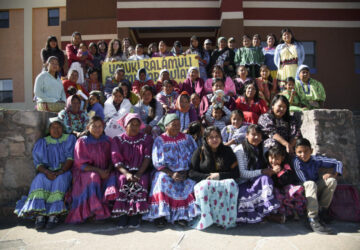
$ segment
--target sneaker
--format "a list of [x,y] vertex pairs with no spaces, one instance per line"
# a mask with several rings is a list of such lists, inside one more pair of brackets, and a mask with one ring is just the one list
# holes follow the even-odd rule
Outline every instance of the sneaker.
[[120,229],[125,229],[127,227],[128,223],[128,216],[126,215],[121,215],[119,218],[119,220],[117,226]]
[[154,222],[157,227],[161,228],[165,227],[166,223],[166,221],[165,217],[161,217],[156,219],[155,218]]
[[133,215],[135,216],[130,216],[129,218],[128,227],[134,229],[139,228],[140,226],[140,216],[142,215]]
[[46,224],[46,229],[53,229],[58,224],[59,220],[57,216],[53,215],[51,216],[50,216]]
[[320,223],[318,218],[309,218],[309,223],[310,227],[315,233],[322,234],[330,234],[329,229],[330,228],[326,228]]
[[37,216],[35,222],[35,229],[39,230],[44,228],[46,223],[45,222],[45,217],[43,216]]

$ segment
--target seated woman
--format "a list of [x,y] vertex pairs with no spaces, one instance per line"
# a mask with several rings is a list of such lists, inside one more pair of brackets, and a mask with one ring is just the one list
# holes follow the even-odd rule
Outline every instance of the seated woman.
[[115,195],[107,196],[107,200],[115,200],[112,212],[113,217],[119,217],[118,227],[123,228],[128,225],[131,228],[137,228],[140,224],[141,215],[148,212],[148,205],[147,200],[149,185],[149,181],[150,175],[148,170],[151,160],[152,145],[153,141],[151,137],[139,131],[145,127],[138,114],[131,113],[121,118],[120,123],[126,132],[114,138],[111,144],[112,160],[116,170],[116,188],[112,188],[116,191]]
[[271,102],[273,96],[278,93],[277,86],[277,82],[275,78],[274,80],[270,74],[270,70],[266,65],[262,65],[260,68],[260,77],[256,78],[256,80],[255,81],[258,87],[259,91],[259,97],[265,101],[266,101],[267,105]]
[[155,92],[155,86],[153,81],[148,74],[145,68],[140,68],[142,69],[139,69],[136,76],[136,80],[133,82],[132,89],[133,92],[138,95],[140,94],[140,91],[143,86],[147,85],[153,88]]
[[115,136],[119,135],[124,132],[123,128],[116,122],[125,115],[130,112],[132,106],[129,100],[125,98],[124,99],[124,94],[122,88],[118,87],[117,87],[112,90],[112,96],[108,98],[104,104],[104,110],[105,120],[104,120],[106,124],[105,133],[108,136],[112,138]]
[[193,93],[197,93],[201,98],[205,95],[204,88],[204,83],[203,79],[199,77],[199,69],[196,67],[191,67],[188,71],[187,76],[187,78],[180,86],[179,94],[180,93],[184,91],[185,91],[190,95]]
[[178,95],[179,94],[175,91],[174,90],[173,82],[169,80],[165,80],[162,85],[162,91],[157,94],[156,98],[158,102],[162,105],[165,114],[166,113],[173,113],[176,111],[175,106]]
[[199,216],[193,225],[194,228],[200,229],[204,229],[210,226],[214,223],[225,228],[236,227],[237,209],[238,186],[234,179],[239,177],[238,163],[235,155],[230,147],[223,144],[219,128],[212,126],[205,129],[204,136],[204,145],[196,150],[192,156],[189,174],[189,177],[198,183],[195,185],[194,190]]
[[50,56],[47,61],[45,67],[45,71],[43,71],[37,76],[35,80],[34,93],[36,99],[37,105],[37,110],[40,111],[58,112],[63,109],[65,105],[66,97],[62,83],[58,75],[59,70],[60,70],[59,66],[59,62],[57,58],[53,56]]
[[112,169],[111,154],[111,138],[110,138],[104,134],[104,123],[100,117],[94,116],[90,120],[87,126],[88,134],[78,139],[75,146],[74,155],[74,166],[72,167],[73,183],[71,194],[71,208],[66,220],[67,223],[81,223],[88,219],[102,220],[110,217],[110,212],[108,207],[104,201],[104,191],[106,188],[106,183]]
[[49,119],[49,135],[40,139],[35,143],[32,154],[37,173],[32,182],[28,196],[24,196],[16,203],[15,213],[20,217],[36,216],[35,228],[39,230],[45,227],[49,229],[53,228],[58,222],[58,217],[63,214],[68,213],[64,201],[65,194],[71,185],[72,176],[69,170],[73,162],[73,155],[76,137],[72,135],[64,134],[63,125],[59,119],[57,117]]
[[152,154],[152,159],[155,170],[152,177],[152,182],[148,201],[150,205],[149,212],[143,216],[143,220],[155,221],[158,226],[163,226],[167,221],[171,223],[178,221],[183,225],[188,221],[191,221],[196,215],[196,210],[194,201],[194,197],[192,193],[195,182],[187,178],[191,156],[196,148],[196,144],[194,140],[191,136],[180,132],[180,122],[177,114],[168,114],[164,120],[164,125],[167,131],[156,138],[153,145]]
[[277,143],[279,143],[285,147],[288,154],[294,153],[294,148],[296,143],[296,139],[301,136],[300,125],[294,116],[290,116],[289,107],[290,105],[288,99],[284,96],[280,95],[276,95],[272,100],[270,109],[268,113],[261,115],[258,122],[266,138],[264,142],[264,147],[269,148],[273,146]]
[[163,109],[160,103],[156,99],[153,93],[153,88],[147,85],[146,85],[141,88],[140,95],[141,99],[133,108],[133,113],[138,113],[141,119],[145,126],[144,132],[149,135],[153,135],[155,137],[161,133],[157,125],[163,115]]
[[292,112],[300,112],[304,110],[308,110],[308,107],[309,105],[307,101],[303,99],[304,97],[305,96],[301,96],[296,92],[295,87],[295,79],[291,77],[288,77],[286,80],[285,86],[285,90],[280,93],[280,94],[284,96],[288,99],[290,106],[289,111]]
[[101,82],[99,81],[98,72],[97,70],[93,68],[89,68],[87,71],[89,78],[85,79],[85,84],[84,82],[85,89],[86,89],[88,93],[94,90],[101,91],[103,90],[103,86]]
[[81,101],[80,97],[76,95],[71,95],[73,96],[68,97],[67,101],[66,108],[58,113],[58,117],[64,124],[66,133],[70,134],[71,133],[75,134],[78,138],[85,129],[88,121],[88,116],[86,112],[80,109]]
[[91,91],[90,94],[89,100],[89,104],[87,110],[89,118],[90,117],[95,116],[95,115],[100,117],[103,121],[104,119],[104,110],[103,106],[101,102],[101,92],[99,91]]
[[224,90],[225,94],[233,96],[236,95],[236,90],[235,85],[231,77],[225,75],[225,74],[222,67],[218,65],[216,65],[213,67],[212,74],[212,78],[207,79],[204,86],[206,94],[212,93],[212,83],[214,78],[219,78],[224,80],[225,86]]
[[237,146],[234,151],[237,158],[240,173],[237,222],[248,223],[257,223],[272,212],[275,212],[280,205],[273,195],[273,183],[271,177],[275,172],[270,168],[266,168],[266,161],[263,154],[262,139],[262,133],[260,127],[253,124],[248,127],[246,137],[242,144]]
[[180,123],[180,131],[184,133],[188,128],[188,127],[191,122],[199,120],[199,117],[198,117],[195,109],[190,102],[190,97],[188,93],[184,91],[178,97],[175,106],[176,110],[175,112],[178,117],[179,117]]
[[159,74],[159,77],[157,81],[155,86],[156,90],[156,93],[159,93],[162,89],[163,91],[163,84],[166,80],[171,82],[173,87],[176,90],[174,91],[179,91],[179,86],[177,82],[175,80],[171,79],[170,78],[170,72],[166,69],[162,69]]
[[[223,79],[219,78],[213,78],[212,87],[213,92],[202,97],[200,105],[200,116],[203,117],[211,104],[211,100],[214,95],[215,91],[220,90],[224,91],[225,86],[224,83]],[[224,98],[224,105],[231,111],[235,109],[236,107],[234,98],[228,95],[226,95],[222,98]]]
[[243,112],[245,121],[246,122],[254,124],[257,124],[260,115],[265,113],[268,111],[268,107],[265,101],[259,98],[259,91],[257,85],[252,81],[251,80],[244,88],[244,92],[242,96],[238,97],[239,98],[235,101],[236,103],[236,107]]
[[66,97],[67,99],[70,95],[69,91],[68,93],[69,87],[74,87],[77,91],[80,90],[87,96],[89,96],[89,94],[82,84],[77,83],[78,77],[79,77],[78,72],[74,69],[70,70],[69,70],[67,77],[67,80],[63,80],[62,84],[63,84],[64,89]]
[[301,98],[302,99],[306,101],[308,103],[309,109],[313,109],[322,108],[324,107],[324,103],[326,99],[326,95],[325,90],[322,84],[318,81],[310,77],[310,70],[308,66],[306,65],[300,65],[297,71],[297,79],[295,83],[295,90]]
[[128,99],[132,105],[133,105],[137,104],[140,98],[135,93],[131,91],[131,89],[130,85],[128,81],[121,81],[118,86],[122,88],[124,95],[124,97]]

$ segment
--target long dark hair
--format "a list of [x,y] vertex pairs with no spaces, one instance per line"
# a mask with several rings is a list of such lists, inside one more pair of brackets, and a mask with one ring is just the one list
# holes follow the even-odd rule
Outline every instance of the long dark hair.
[[97,45],[98,49],[98,53],[100,53],[100,48],[99,50],[100,44],[104,44],[105,46],[105,53],[107,54],[108,49],[108,45],[107,44],[104,40],[99,40],[101,41],[98,41]]
[[92,47],[96,47],[94,48],[96,49],[95,56],[99,56],[99,50],[97,44],[93,42],[92,41],[89,45],[89,50],[91,46]]
[[101,122],[103,125],[103,133],[104,135],[105,124],[101,117],[94,115],[96,116],[91,117],[88,122],[86,128],[86,130],[82,133],[81,133],[79,137],[86,135],[86,136],[90,136],[90,132],[88,128],[94,123],[98,121],[102,121]]
[[54,36],[49,36],[47,39],[47,41],[45,47],[46,50],[49,51],[51,50],[50,43],[51,41],[55,41],[56,43],[55,51],[56,49],[56,51],[60,51],[59,47],[58,46],[58,42],[56,37]]
[[[48,71],[48,67],[50,63],[50,61],[55,60],[59,63],[59,59],[55,56],[50,56],[47,60],[45,64],[45,70]],[[59,72],[56,72],[55,74],[55,78],[58,78]]]
[[224,87],[225,85],[225,81],[226,77],[223,67],[219,65],[214,65],[212,69],[211,74],[216,70],[219,69],[221,72],[222,70],[223,77]]
[[[118,56],[122,56],[123,54],[122,49],[122,45],[120,40],[118,39],[112,39],[109,44],[109,45],[108,49],[107,54],[108,59],[109,57]],[[119,46],[119,48],[116,54],[114,54],[113,44],[116,42],[118,42]]]
[[[263,142],[260,143],[257,147],[257,151],[254,146],[249,143],[247,139],[245,139],[242,143],[243,149],[248,161],[247,169],[250,170],[255,170],[256,163],[259,161],[263,163],[265,163],[266,162],[264,158],[263,151]],[[260,126],[255,124],[251,124],[247,129],[247,135],[253,131],[254,129],[256,133],[258,133],[262,135],[262,132]]]
[[[223,165],[224,161],[223,156],[224,145],[222,140],[221,133],[219,128],[215,126],[210,126],[205,129],[203,137],[203,145],[201,149],[200,159],[206,160],[204,159],[206,158],[211,159],[210,163],[214,164],[212,169],[216,169],[215,165],[219,165],[219,166]],[[212,151],[211,148],[207,142],[207,141],[212,131],[215,131],[221,139],[221,142],[217,149],[216,153]]]
[[273,112],[273,106],[274,106],[276,102],[280,100],[280,101],[284,102],[287,107],[287,109],[282,119],[287,122],[290,122],[290,112],[289,110],[290,104],[288,100],[285,96],[277,94],[278,95],[275,95],[271,102],[269,112],[273,117],[274,119],[275,117],[275,116]]
[[[190,39],[190,44],[189,49],[190,47],[191,52],[195,52],[197,50],[199,51],[201,58],[205,58],[204,57],[205,52],[198,39],[196,36],[192,36]],[[194,40],[198,41],[198,47],[196,48],[193,47],[192,42]]]
[[285,27],[285,28],[282,29],[281,32],[280,44],[284,43],[283,39],[282,38],[283,33],[287,32],[291,34],[292,38],[291,39],[291,44],[293,44],[295,42],[299,42],[299,41],[295,39],[294,35],[290,28]]
[[118,87],[123,88],[121,87],[126,86],[128,90],[127,93],[126,97],[125,95],[124,97],[129,99],[131,94],[131,89],[129,85],[126,81],[121,81],[118,85]]
[[153,88],[147,85],[145,85],[141,88],[140,93],[141,98],[146,91],[150,91],[152,95],[152,99],[149,104],[150,107],[149,110],[148,116],[146,120],[146,123],[150,123],[155,117],[156,113],[156,105],[157,103],[155,97],[154,99],[154,95]]
[[269,34],[267,34],[266,39],[266,41],[269,37],[273,37],[274,41],[274,43],[273,47],[276,47],[278,45],[278,41],[275,35],[276,34],[271,33]]
[[259,101],[259,90],[257,84],[252,80],[248,82],[244,87],[243,95],[245,99],[246,97],[246,90],[248,86],[253,85],[255,88],[256,94],[255,92],[254,101],[257,102]]

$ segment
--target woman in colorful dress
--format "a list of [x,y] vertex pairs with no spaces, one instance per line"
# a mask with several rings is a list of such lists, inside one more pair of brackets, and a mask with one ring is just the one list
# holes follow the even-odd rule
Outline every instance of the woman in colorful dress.
[[184,90],[177,98],[175,106],[176,109],[175,114],[179,117],[180,123],[180,131],[184,133],[188,128],[188,127],[191,122],[199,120],[199,118],[195,109],[191,103],[189,94],[185,91]]
[[72,133],[79,137],[81,133],[85,130],[88,120],[88,116],[86,112],[82,110],[81,109],[81,101],[80,97],[76,95],[71,95],[73,96],[68,97],[65,109],[59,112],[58,117],[64,124],[65,128],[65,132],[69,134]]
[[287,153],[293,154],[297,138],[301,137],[300,125],[296,118],[290,115],[289,109],[290,105],[288,99],[284,96],[280,95],[276,95],[272,100],[270,108],[268,112],[260,116],[258,123],[261,128],[263,133],[265,136],[264,147],[269,148],[278,143],[286,148]]
[[287,78],[291,77],[295,78],[298,66],[304,62],[305,56],[304,48],[302,44],[296,40],[292,32],[289,28],[284,28],[281,32],[281,39],[280,43],[276,48],[274,54],[274,62],[278,69],[277,76],[276,78],[279,82],[280,91],[284,91],[284,86]]
[[58,112],[63,109],[65,105],[66,97],[62,83],[59,77],[58,72],[60,71],[58,58],[50,55],[45,66],[45,71],[43,71],[37,76],[35,80],[34,93],[36,99],[37,105],[37,110],[39,111]]
[[235,101],[237,109],[241,110],[243,112],[245,121],[252,124],[257,124],[260,115],[265,113],[269,110],[265,101],[259,98],[259,90],[256,83],[252,81],[245,85],[243,95],[241,96]]
[[180,122],[177,114],[168,114],[164,120],[164,125],[167,131],[156,138],[153,145],[152,154],[152,161],[156,170],[153,172],[152,181],[149,197],[149,212],[143,216],[144,220],[154,221],[159,226],[163,226],[167,222],[173,223],[177,220],[181,225],[185,225],[187,221],[191,221],[196,215],[195,201],[193,194],[193,188],[196,183],[192,180],[187,178],[191,157],[197,146],[195,141],[191,136],[180,132]]
[[275,211],[280,205],[273,195],[273,182],[271,178],[275,173],[272,169],[266,167],[266,161],[263,154],[262,135],[261,128],[257,125],[253,124],[248,127],[246,137],[242,144],[237,146],[234,151],[237,158],[240,173],[237,222],[248,223],[257,223],[262,221],[266,216]]
[[179,94],[180,93],[184,91],[185,91],[190,95],[194,93],[197,93],[201,98],[205,95],[204,82],[202,78],[200,78],[199,72],[199,68],[197,67],[190,67],[187,74],[187,78],[180,86]]
[[119,122],[126,132],[114,138],[111,145],[112,160],[116,170],[116,194],[106,197],[109,201],[116,198],[112,211],[113,217],[119,217],[118,227],[123,228],[127,226],[130,228],[137,228],[140,224],[141,215],[148,212],[148,205],[147,201],[149,185],[149,179],[150,175],[148,169],[150,165],[153,139],[149,135],[139,132],[145,127],[138,114],[130,113],[123,117]]
[[136,80],[133,82],[132,87],[132,92],[133,92],[138,95],[140,95],[141,88],[146,85],[147,85],[153,88],[154,91],[156,91],[156,88],[153,81],[149,75],[148,74],[145,68],[140,68],[142,69],[139,69],[136,76]]
[[267,47],[264,47],[262,50],[265,57],[265,59],[264,64],[267,65],[268,69],[270,70],[270,74],[272,78],[272,79],[276,79],[277,75],[277,67],[274,62],[274,55],[277,44],[277,40],[275,35],[273,34],[268,34],[266,37],[266,41]]
[[326,95],[325,90],[322,84],[318,81],[310,77],[310,68],[306,65],[301,65],[298,69],[296,77],[295,86],[295,90],[303,101],[304,99],[308,105],[309,108],[312,109],[323,108],[325,100],[326,100]]
[[74,155],[74,164],[72,168],[73,180],[73,185],[71,195],[71,209],[66,219],[66,223],[81,223],[89,219],[101,220],[110,217],[110,212],[108,207],[104,200],[104,193],[106,189],[106,184],[112,168],[111,155],[111,138],[110,138],[104,134],[104,123],[100,117],[94,115],[90,120],[87,126],[88,134],[78,139],[75,146]]
[[206,67],[210,60],[210,55],[205,51],[201,45],[199,45],[199,41],[197,37],[196,36],[192,36],[190,39],[190,45],[189,49],[185,52],[186,55],[195,54],[197,59],[199,60],[199,64],[200,78],[204,79],[202,80],[205,81],[206,81],[207,77]]
[[39,230],[45,227],[49,229],[53,228],[58,222],[59,216],[68,212],[64,202],[65,193],[66,193],[71,184],[72,176],[69,170],[73,163],[73,155],[76,138],[75,136],[64,133],[63,125],[59,119],[56,117],[49,119],[49,135],[38,140],[35,144],[32,154],[37,173],[32,182],[28,196],[24,196],[16,203],[15,213],[20,217],[27,217],[36,216],[35,228]]
[[237,209],[238,186],[234,179],[239,177],[238,163],[235,155],[230,147],[223,144],[219,128],[212,126],[205,129],[204,136],[204,145],[197,149],[192,156],[189,177],[198,183],[195,185],[194,190],[199,216],[194,222],[192,226],[198,229],[204,229],[210,226],[214,223],[225,228],[236,227]]
[[159,77],[157,81],[155,86],[156,90],[156,93],[160,93],[163,88],[163,84],[166,80],[171,82],[175,91],[179,91],[179,86],[177,82],[175,80],[171,79],[170,78],[170,72],[166,69],[162,69],[159,74]]
[[104,111],[106,127],[105,130],[106,135],[110,136],[112,138],[115,136],[119,135],[124,132],[124,130],[117,122],[118,120],[131,111],[132,106],[130,102],[127,98],[124,97],[124,93],[121,87],[117,87],[112,90],[112,96],[108,98],[104,104]]

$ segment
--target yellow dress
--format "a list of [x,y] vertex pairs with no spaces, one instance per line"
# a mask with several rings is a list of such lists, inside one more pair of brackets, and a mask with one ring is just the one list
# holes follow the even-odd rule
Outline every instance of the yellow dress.
[[295,78],[298,65],[298,57],[297,53],[296,46],[292,44],[284,46],[284,47],[280,52],[280,67],[277,72],[277,78],[279,82],[280,90],[283,90],[285,84],[286,78],[291,77]]

